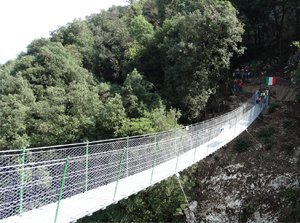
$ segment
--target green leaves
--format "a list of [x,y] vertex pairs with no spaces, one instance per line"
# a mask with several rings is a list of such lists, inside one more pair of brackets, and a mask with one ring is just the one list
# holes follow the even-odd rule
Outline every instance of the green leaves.
[[[296,84],[300,85],[300,60],[299,63],[297,67],[292,73],[291,78],[292,76],[292,81],[298,83]],[[293,45],[299,48],[300,50],[300,43],[299,41],[295,41],[294,40]]]
[[32,90],[28,87],[28,82],[19,75],[17,75],[14,77],[8,74],[8,72],[0,68],[1,91],[0,100],[0,146],[1,150],[15,149],[19,149],[25,146],[26,148],[29,144],[29,137],[27,133],[27,125],[28,117],[31,113],[31,107],[35,100]]
[[131,36],[132,37],[133,37],[140,43],[144,43],[150,39],[153,35],[154,33],[153,29],[153,25],[146,21],[146,19],[141,15],[139,15],[131,20],[131,22],[129,32]]
[[[204,109],[206,103],[209,97],[214,94],[218,86],[218,82],[221,78],[222,70],[229,68],[229,61],[234,52],[243,53],[243,48],[238,47],[238,43],[242,40],[241,36],[243,32],[242,26],[236,16],[236,11],[230,3],[221,1],[206,1],[201,5],[194,5],[204,10],[196,10],[192,12],[184,14],[179,14],[170,20],[165,22],[159,33],[165,36],[160,44],[160,53],[164,55],[162,65],[164,72],[164,94],[174,107],[180,108],[184,113],[184,118],[190,121],[200,119],[200,111]],[[161,39],[157,34],[155,37]]]

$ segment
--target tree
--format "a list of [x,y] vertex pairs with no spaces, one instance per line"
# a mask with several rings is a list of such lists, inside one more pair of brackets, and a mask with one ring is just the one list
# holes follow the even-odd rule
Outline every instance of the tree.
[[249,49],[259,49],[259,52],[262,52],[264,46],[267,45],[273,44],[274,40],[276,41],[278,47],[275,49],[278,49],[279,61],[281,65],[282,61],[282,43],[285,37],[287,37],[285,33],[295,32],[296,40],[298,35],[299,27],[299,6],[300,2],[297,0],[250,0],[246,1],[240,0],[230,0],[239,12],[238,16],[245,25],[245,33],[243,41]]
[[67,26],[63,26],[56,30],[52,32],[51,33],[51,41],[54,42],[59,42],[63,44],[61,45],[75,45],[80,53],[82,58],[83,67],[89,70],[90,71],[92,71],[93,65],[93,56],[94,52],[93,48],[94,44],[94,39],[91,30],[90,30],[86,21],[76,20],[72,22],[67,24]]
[[155,108],[159,108],[160,98],[157,93],[152,93],[153,85],[149,82],[145,80],[143,76],[138,73],[135,68],[130,74],[128,74],[121,91],[122,93],[123,99],[122,99],[127,113],[130,118],[138,118],[142,117],[145,111],[150,111]]
[[27,55],[22,57],[18,60],[17,60],[12,72],[13,75],[19,73],[31,83],[31,84],[47,86],[59,86],[68,85],[74,81],[79,82],[81,81],[92,80],[91,74],[85,69],[80,67],[78,61],[63,47],[61,43],[52,43],[46,40],[46,44],[34,44],[42,41],[36,40],[29,45]]
[[31,113],[31,106],[35,103],[35,99],[32,91],[29,87],[28,81],[23,78],[19,74],[14,77],[10,75],[8,71],[3,68],[0,68],[0,78],[1,82],[0,103],[0,146],[1,150],[21,149],[22,147],[26,147],[30,145],[30,141],[27,132],[27,124],[28,118]]
[[[164,84],[161,89],[166,99],[171,102],[171,105],[184,111],[183,115],[186,120],[199,120],[201,115],[201,110],[203,110],[208,99],[216,90],[220,79],[222,71],[229,67],[229,61],[234,52],[241,54],[244,49],[237,44],[242,41],[243,28],[236,16],[236,11],[230,3],[226,1],[205,1],[202,5],[197,4],[198,9],[184,15],[180,14],[165,22],[161,30],[156,33],[155,37],[157,52],[153,54],[162,59],[161,64],[155,64],[163,69]],[[154,46],[150,43],[149,46]]]
[[[300,60],[299,63],[297,67],[292,73],[291,78],[292,76],[292,81],[296,82],[297,85],[300,85]],[[294,40],[293,45],[299,48],[300,51],[300,43],[299,41],[295,41]]]
[[122,68],[125,52],[129,48],[128,43],[132,41],[128,31],[130,19],[127,15],[128,11],[126,8],[120,7],[112,7],[107,11],[103,11],[99,14],[93,14],[87,18],[89,22],[88,25],[93,34],[94,40],[94,44],[93,67],[92,72],[98,77],[111,82],[112,83],[120,83],[123,81],[122,76]]
[[154,33],[153,29],[153,25],[146,21],[146,19],[141,15],[139,15],[131,20],[130,28],[129,30],[129,34],[140,43],[142,44],[148,41],[148,39],[152,37]]

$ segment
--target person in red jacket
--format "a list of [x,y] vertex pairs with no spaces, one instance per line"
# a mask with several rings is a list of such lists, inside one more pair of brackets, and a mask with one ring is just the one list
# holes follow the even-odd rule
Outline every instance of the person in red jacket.
[[239,83],[239,91],[241,94],[242,90],[243,83],[242,78]]

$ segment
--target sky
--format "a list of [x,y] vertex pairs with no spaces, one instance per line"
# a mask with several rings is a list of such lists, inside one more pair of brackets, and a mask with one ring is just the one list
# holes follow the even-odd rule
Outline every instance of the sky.
[[64,26],[75,19],[85,19],[85,17],[93,13],[99,13],[102,9],[106,10],[113,5],[128,5],[127,0],[85,0],[83,1],[73,0],[0,0],[0,64],[3,64],[9,60],[14,60],[21,51],[26,52],[26,48],[34,39],[38,39],[42,37],[48,38],[50,32],[55,30],[60,26]]

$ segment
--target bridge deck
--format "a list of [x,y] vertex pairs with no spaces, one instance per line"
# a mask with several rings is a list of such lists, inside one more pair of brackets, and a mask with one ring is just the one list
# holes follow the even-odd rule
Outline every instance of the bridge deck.
[[[235,125],[229,129],[225,129],[218,137],[212,139],[208,142],[201,145],[179,156],[178,164],[176,169],[177,158],[172,159],[159,165],[155,166],[153,176],[152,183],[150,183],[152,172],[152,168],[128,177],[120,180],[118,184],[115,200],[113,200],[116,186],[116,182],[111,183],[93,190],[61,200],[57,222],[76,222],[76,220],[91,214],[96,211],[104,208],[131,195],[135,194],[142,190],[171,176],[183,170],[214,152],[232,140],[247,128],[254,120],[261,111],[261,107],[255,106],[249,110],[249,114]],[[54,222],[57,205],[57,203],[53,203],[24,213],[20,216],[13,216],[5,219],[1,219],[0,223],[13,223],[20,222],[25,223],[44,222],[42,223]]]

